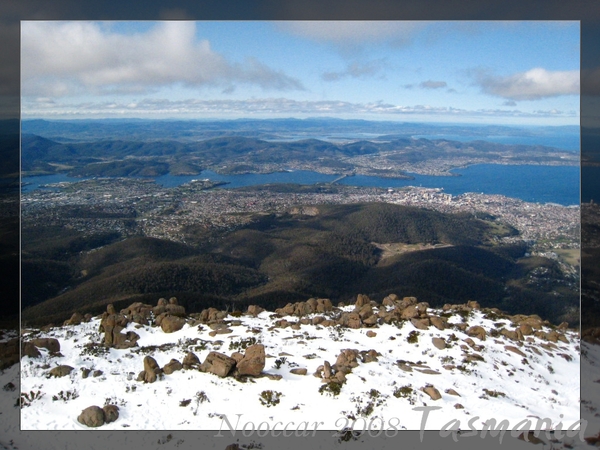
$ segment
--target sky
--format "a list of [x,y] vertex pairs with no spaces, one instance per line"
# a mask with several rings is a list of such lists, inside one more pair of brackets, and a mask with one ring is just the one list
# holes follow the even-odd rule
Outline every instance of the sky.
[[214,119],[312,117],[423,122],[541,125],[579,125],[580,51],[580,27],[577,21],[488,22],[334,21],[180,21],[144,22],[25,21],[21,22],[21,79],[22,117],[56,119],[97,118]]

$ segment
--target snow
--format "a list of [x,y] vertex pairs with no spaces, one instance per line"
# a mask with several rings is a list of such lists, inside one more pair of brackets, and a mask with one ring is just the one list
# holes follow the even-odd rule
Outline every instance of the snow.
[[[232,333],[210,337],[206,325],[202,331],[187,324],[180,331],[167,334],[158,327],[128,325],[127,329],[140,334],[139,347],[123,350],[111,349],[97,356],[86,354],[83,344],[101,341],[98,318],[82,324],[35,333],[36,337],[54,337],[61,342],[61,357],[53,357],[43,348],[41,358],[24,357],[21,364],[21,392],[40,391],[44,395],[21,410],[22,427],[26,430],[86,429],[76,419],[81,410],[92,405],[117,404],[121,410],[117,422],[104,425],[101,429],[198,429],[210,430],[228,426],[223,417],[240,428],[253,426],[281,430],[287,424],[308,421],[311,429],[330,430],[352,425],[377,428],[395,426],[401,429],[416,430],[420,429],[423,414],[413,409],[418,406],[437,406],[443,409],[430,412],[424,429],[438,430],[453,419],[460,420],[462,430],[473,417],[480,417],[471,424],[480,430],[487,419],[508,420],[512,427],[525,418],[548,418],[554,424],[571,424],[579,419],[579,362],[577,334],[568,332],[569,344],[557,342],[558,350],[537,354],[530,350],[542,341],[537,338],[520,348],[527,354],[528,365],[522,362],[523,357],[505,349],[504,345],[516,345],[503,337],[481,340],[483,361],[467,364],[461,362],[464,356],[460,346],[468,336],[457,329],[416,330],[409,321],[400,326],[383,325],[375,329],[376,337],[367,337],[365,328],[355,329],[302,325],[300,330],[276,328],[269,330],[272,324],[271,313],[264,311],[257,317],[243,316],[238,319],[241,325],[231,327]],[[283,376],[280,380],[258,378],[246,383],[193,370],[177,371],[154,383],[135,382],[146,354],[153,356],[161,367],[174,358],[180,361],[190,349],[203,361],[211,350],[229,354],[237,350],[234,343],[253,337],[265,346],[268,355],[264,373]],[[349,375],[338,396],[319,391],[323,381],[312,375],[325,360],[333,364],[342,349],[377,350],[381,355],[378,362],[361,363]],[[440,374],[401,371],[396,360],[419,363]],[[49,367],[66,364],[75,368],[70,375],[60,378],[46,378]],[[449,338],[453,333],[459,340],[450,348],[439,350],[432,345],[431,337]],[[488,330],[495,324],[477,310],[468,321],[470,326],[479,325]],[[260,400],[261,392],[270,390],[280,394],[280,402],[275,405],[263,405]],[[435,402],[419,389],[433,383],[443,397]],[[394,397],[395,388],[412,387],[411,399]],[[102,376],[82,379],[81,367],[104,372]],[[419,332],[418,343],[411,344],[406,339],[412,330]],[[290,374],[292,367],[307,368],[307,376]],[[464,368],[447,370],[441,366],[449,362]],[[282,352],[289,354],[277,369],[276,361]],[[77,394],[66,400],[57,399],[61,392]],[[446,389],[454,389],[461,397],[445,394]],[[165,347],[144,352],[139,350],[149,346]],[[208,400],[203,402],[196,398],[202,391]],[[456,323],[463,319],[457,315],[448,322]],[[196,338],[204,340],[194,345],[187,341]],[[179,406],[183,400],[192,400],[187,406]],[[560,356],[559,352],[570,355],[570,361]],[[364,410],[373,403],[373,412]],[[253,328],[262,330],[258,334],[252,333]],[[297,321],[292,317],[283,317],[291,322]],[[455,409],[459,402],[465,409]]]
[[[398,448],[398,437],[393,437],[395,430],[420,430],[424,412],[414,409],[422,406],[442,408],[430,411],[424,429],[439,430],[460,421],[460,429],[467,432],[471,426],[481,431],[489,419],[508,420],[510,430],[527,418],[535,428],[537,419],[549,419],[553,427],[565,430],[580,419],[580,367],[584,392],[596,391],[600,358],[600,347],[581,342],[582,356],[580,362],[578,333],[571,331],[566,332],[569,343],[558,342],[554,351],[542,350],[538,337],[518,348],[527,355],[528,364],[522,364],[523,357],[504,349],[505,345],[519,345],[501,336],[493,338],[488,333],[496,325],[477,310],[468,319],[469,326],[480,325],[488,331],[487,340],[472,339],[483,348],[478,353],[485,359],[474,364],[463,364],[467,370],[447,370],[441,367],[453,358],[452,364],[461,365],[464,354],[460,347],[467,335],[456,329],[416,330],[409,321],[400,326],[384,325],[372,329],[378,335],[368,338],[365,328],[355,329],[302,325],[299,330],[274,328],[272,313],[265,311],[257,317],[245,315],[225,319],[241,321],[241,326],[228,325],[234,332],[210,337],[208,326],[186,326],[178,332],[167,334],[158,327],[128,325],[127,329],[140,334],[139,347],[123,350],[112,349],[95,356],[84,351],[87,342],[101,342],[98,317],[80,325],[54,328],[46,332],[34,331],[25,337],[54,337],[60,341],[62,356],[52,356],[43,348],[41,358],[22,358],[20,373],[16,364],[0,374],[1,386],[11,382],[18,388],[1,397],[0,448],[40,448],[40,435],[30,430],[56,430],[45,434],[43,448],[79,448],[74,438],[70,446],[65,444],[66,436],[85,436],[86,444],[101,445],[108,440],[115,449],[143,445],[148,448],[197,448],[198,436],[205,436],[203,448],[223,448],[236,441],[247,447],[282,448],[281,438],[275,447],[268,447],[275,430],[296,432],[312,438],[311,448],[331,448],[336,445],[345,448],[364,447],[366,438],[379,434],[377,445],[382,448]],[[245,383],[193,370],[177,371],[149,384],[135,381],[146,354],[153,356],[161,367],[173,358],[181,360],[190,349],[203,361],[211,350],[229,354],[239,349],[234,344],[251,337],[265,345],[268,356],[263,373],[281,375],[282,379],[257,378]],[[326,360],[334,364],[341,349],[375,350],[381,353],[377,362],[361,363],[351,371],[338,396],[318,392],[324,383],[312,373]],[[119,420],[94,430],[77,423],[77,417],[84,408],[93,405],[103,406],[107,401],[120,407]],[[600,394],[584,399],[581,418],[587,420],[585,436],[596,435],[600,430],[596,409],[600,404]],[[420,362],[441,374],[437,375],[399,369],[397,360]],[[370,432],[347,442],[337,440],[332,430],[340,430],[345,426]],[[20,409],[14,406],[19,392],[39,391],[44,395]],[[65,363],[75,368],[70,375],[60,378],[45,378],[49,368]],[[452,347],[440,350],[431,345],[431,337],[449,338],[453,333],[458,339]],[[260,393],[268,390],[281,393],[279,404],[268,406],[261,404]],[[441,438],[425,432],[425,439],[443,441],[443,448],[450,448],[469,438]],[[435,402],[419,388],[433,384],[443,397]],[[530,448],[531,444],[515,439],[508,430],[503,440],[518,448]],[[576,436],[563,439],[568,449],[588,446]],[[404,386],[413,387],[411,398],[395,397],[394,390]],[[82,378],[80,367],[103,371],[101,377]],[[290,374],[292,367],[305,367],[309,373],[305,376]],[[418,342],[411,345],[406,339],[411,331],[419,331]],[[78,395],[65,401],[59,398],[61,390],[65,399],[68,391]],[[461,397],[446,394],[446,389],[455,389]],[[448,322],[459,323],[463,320],[456,314]],[[499,436],[486,436],[498,445]],[[409,439],[401,439],[402,445],[410,448]],[[153,430],[147,433],[132,433],[131,430]],[[420,445],[418,432],[414,441],[415,448]],[[192,400],[185,406],[180,406],[181,400]],[[271,434],[253,432],[256,427]],[[78,430],[74,435],[59,430]],[[455,409],[455,403],[463,405],[465,409]],[[534,346],[541,350],[541,356],[533,351]],[[201,339],[190,346],[189,339]],[[367,407],[371,401],[374,407],[371,413]],[[297,318],[283,317],[293,323]],[[281,352],[289,354],[281,361]],[[429,309],[430,314],[442,313]]]

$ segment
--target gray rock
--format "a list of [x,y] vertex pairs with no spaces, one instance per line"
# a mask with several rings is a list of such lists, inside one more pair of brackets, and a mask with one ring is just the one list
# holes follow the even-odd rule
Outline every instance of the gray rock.
[[243,359],[237,363],[237,367],[239,375],[246,375],[257,376],[261,373],[265,366],[265,352],[264,345],[260,344],[256,344],[248,347],[245,352]]
[[200,371],[211,373],[223,378],[227,376],[232,370],[236,364],[236,360],[224,354],[217,352],[211,351],[208,355],[205,360],[200,367]]
[[110,404],[103,407],[105,423],[109,423],[113,422],[117,420],[119,416],[119,409],[117,405]]
[[79,423],[89,427],[98,427],[102,426],[105,422],[105,413],[103,409],[99,407],[94,405],[87,408],[83,410],[77,419]]
[[45,348],[51,352],[55,353],[60,351],[60,344],[58,340],[54,338],[39,338],[37,339],[31,339],[30,343],[39,348]]
[[74,368],[70,366],[66,365],[60,365],[56,367],[55,367],[48,372],[48,377],[52,376],[53,377],[63,377],[69,375]]

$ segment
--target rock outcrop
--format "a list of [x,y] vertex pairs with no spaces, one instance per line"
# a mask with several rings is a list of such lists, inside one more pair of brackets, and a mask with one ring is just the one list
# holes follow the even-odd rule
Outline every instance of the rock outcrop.
[[264,345],[260,344],[250,345],[246,350],[243,357],[236,365],[237,370],[239,375],[259,376],[265,366],[265,350]]

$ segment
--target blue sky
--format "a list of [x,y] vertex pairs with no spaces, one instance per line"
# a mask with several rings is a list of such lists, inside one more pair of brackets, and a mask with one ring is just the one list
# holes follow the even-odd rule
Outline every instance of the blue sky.
[[265,118],[290,117],[330,117],[381,120],[550,125],[579,124],[579,22],[173,22],[36,22],[22,22],[22,118],[103,118],[110,117],[235,119],[242,117]]

